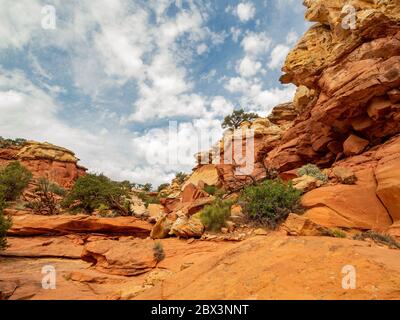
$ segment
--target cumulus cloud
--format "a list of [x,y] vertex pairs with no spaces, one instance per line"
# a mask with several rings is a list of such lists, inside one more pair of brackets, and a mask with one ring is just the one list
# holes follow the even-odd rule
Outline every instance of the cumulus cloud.
[[241,22],[246,22],[254,18],[254,17],[256,13],[256,9],[253,3],[251,2],[243,2],[245,3],[240,3],[237,7],[236,11],[237,15]]
[[282,66],[286,57],[291,49],[287,46],[282,44],[279,44],[272,50],[270,60],[268,64],[269,68],[271,69],[275,69]]

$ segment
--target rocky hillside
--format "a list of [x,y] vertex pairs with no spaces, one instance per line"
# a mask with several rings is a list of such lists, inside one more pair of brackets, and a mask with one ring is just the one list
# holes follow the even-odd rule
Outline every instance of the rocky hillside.
[[[212,149],[195,155],[198,164],[188,177],[179,176],[157,194],[130,189],[127,211],[133,216],[113,216],[110,208],[104,209],[104,202],[89,213],[74,215],[67,214],[46,216],[28,213],[12,213],[13,225],[8,231],[8,248],[0,253],[0,299],[318,299],[399,299],[400,273],[400,216],[400,0],[374,1],[358,0],[352,1],[356,14],[355,29],[342,27],[344,0],[305,0],[306,18],[315,23],[289,54],[283,67],[282,83],[295,83],[297,90],[294,101],[275,107],[269,117],[243,122],[238,131],[228,130],[223,137]],[[0,164],[18,159],[37,176],[45,174],[64,187],[70,188],[76,179],[85,173],[72,152],[52,145],[29,142],[0,150]],[[270,185],[288,197],[299,197],[302,210],[288,212],[275,229],[261,227],[250,219],[240,198],[244,188],[257,187],[276,178],[291,184]],[[249,146],[242,136],[249,128],[254,131],[254,167],[252,172],[240,173],[243,163],[223,161],[233,153],[237,141],[246,151]],[[45,290],[41,285],[43,265],[53,265],[57,273],[57,290]],[[343,287],[343,271],[346,266],[355,267],[358,285],[350,291]],[[208,210],[227,219],[215,230],[210,230],[203,214]],[[260,210],[274,202],[259,198]]]
[[78,178],[86,173],[86,168],[78,165],[79,160],[72,151],[64,148],[47,143],[41,143],[33,141],[23,141],[19,143],[13,143],[12,141],[8,143],[3,143],[3,145],[0,149],[0,166],[3,166],[13,161],[18,161],[31,171],[36,178],[45,177],[65,188],[70,188]]

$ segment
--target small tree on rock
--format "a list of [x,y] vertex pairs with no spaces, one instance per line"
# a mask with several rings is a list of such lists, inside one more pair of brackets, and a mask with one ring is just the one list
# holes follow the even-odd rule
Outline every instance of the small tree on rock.
[[259,115],[255,113],[245,113],[244,109],[240,109],[238,110],[234,110],[232,114],[227,116],[224,120],[222,124],[222,128],[225,129],[238,129],[243,122],[247,121],[251,121],[257,118],[259,118]]

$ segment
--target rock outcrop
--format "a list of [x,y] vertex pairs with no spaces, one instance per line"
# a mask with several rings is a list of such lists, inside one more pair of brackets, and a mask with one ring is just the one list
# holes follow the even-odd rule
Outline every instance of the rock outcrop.
[[6,148],[0,149],[0,166],[5,165],[10,162],[15,161],[19,161],[28,169],[32,172],[35,178],[44,177],[56,183],[65,188],[70,188],[78,178],[86,173],[86,168],[78,165],[79,159],[75,157],[75,154],[70,150],[47,143],[40,143],[32,141],[28,141],[18,146],[10,146]]
[[13,216],[13,223],[12,228],[7,232],[11,236],[28,236],[51,235],[60,235],[82,233],[91,233],[129,235],[139,237],[147,237],[150,233],[152,226],[145,221],[132,217],[100,218],[92,216],[82,215],[65,215],[51,216],[29,215]]

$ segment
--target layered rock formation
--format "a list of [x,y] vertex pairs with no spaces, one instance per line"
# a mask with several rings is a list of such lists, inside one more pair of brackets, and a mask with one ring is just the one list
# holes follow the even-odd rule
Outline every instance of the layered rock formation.
[[79,159],[75,157],[75,154],[70,150],[47,143],[40,143],[32,141],[29,141],[19,146],[8,146],[10,147],[0,149],[0,166],[5,165],[10,162],[15,161],[19,161],[28,169],[32,172],[35,178],[44,177],[56,183],[65,188],[70,188],[77,179],[86,173],[86,168],[78,165]]

